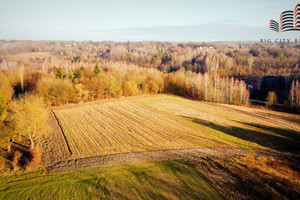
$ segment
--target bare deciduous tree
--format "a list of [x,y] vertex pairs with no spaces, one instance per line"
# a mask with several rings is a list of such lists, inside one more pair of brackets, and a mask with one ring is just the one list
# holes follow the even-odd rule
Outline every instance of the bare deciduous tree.
[[24,66],[25,65],[21,64],[19,66],[19,78],[21,86],[22,91],[24,91]]
[[269,107],[273,105],[277,104],[277,97],[275,93],[276,92],[270,92],[269,91],[268,96],[266,100],[266,107]]

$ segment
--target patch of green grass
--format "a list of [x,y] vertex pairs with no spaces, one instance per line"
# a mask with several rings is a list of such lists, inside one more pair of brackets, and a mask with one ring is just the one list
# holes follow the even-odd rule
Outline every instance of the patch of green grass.
[[205,121],[203,120],[193,119],[189,119],[185,117],[182,117],[189,120],[191,120],[189,121],[195,124],[190,126],[198,127],[198,129],[205,129],[207,135],[211,137],[216,137],[228,143],[241,148],[265,148],[264,146],[260,144],[247,139],[248,138],[243,138],[237,137],[243,133],[244,133],[246,129],[243,129],[236,127],[231,128],[219,126],[217,124],[210,122],[201,123],[201,121]]
[[214,184],[195,168],[185,161],[163,161],[159,162],[151,162],[95,168],[58,174],[45,174],[41,171],[5,176],[0,177],[0,199],[225,199],[219,190]]
[[[271,113],[267,114],[256,114],[261,110],[250,108],[226,105],[193,101],[175,96],[166,96],[154,97],[151,99],[143,99],[143,106],[148,108],[148,109],[163,113],[177,120],[182,125],[196,131],[208,139],[215,142],[215,146],[221,146],[225,143],[228,145],[232,145],[243,148],[279,148],[288,151],[298,152],[300,143],[300,135],[298,131],[292,129],[290,118],[292,116],[279,115],[281,114],[275,115]],[[153,101],[154,98],[159,98],[161,101]],[[141,102],[140,98],[137,102],[137,103]],[[276,123],[280,121],[280,126]],[[263,112],[268,113],[268,111]]]

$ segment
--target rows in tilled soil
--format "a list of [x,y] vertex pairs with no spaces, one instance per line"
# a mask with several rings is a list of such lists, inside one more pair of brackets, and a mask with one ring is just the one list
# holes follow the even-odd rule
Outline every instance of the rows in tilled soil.
[[55,114],[65,136],[73,156],[78,158],[82,157],[120,153],[167,149],[196,148],[204,147],[227,146],[229,145],[212,139],[207,136],[206,137],[199,131],[191,129],[181,124],[179,119],[144,107],[135,105],[128,102],[115,102],[99,105],[87,106],[63,110],[54,110]]

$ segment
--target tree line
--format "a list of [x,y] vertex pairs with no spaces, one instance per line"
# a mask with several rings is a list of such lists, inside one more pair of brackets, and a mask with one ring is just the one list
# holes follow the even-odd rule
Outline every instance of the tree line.
[[[97,63],[93,69],[77,68],[75,74],[73,71],[65,72],[62,68],[58,68],[54,76],[50,77],[46,76],[41,78],[37,83],[35,91],[38,95],[44,98],[49,106],[56,105],[66,104],[70,102],[75,103],[79,102],[92,101],[105,98],[117,98],[121,96],[130,96],[146,94],[169,93],[184,96],[196,100],[200,100],[209,102],[244,105],[248,104],[249,93],[244,82],[233,78],[218,76],[220,75],[206,73],[204,74],[192,72],[188,70],[181,70],[171,73],[165,73],[156,69],[142,68],[132,65],[123,64],[121,68],[116,64],[112,64],[109,68],[100,68]],[[80,76],[76,75],[79,72]]]
[[[25,138],[30,142],[30,151],[35,152],[35,146],[36,138],[42,131],[47,131],[47,127],[49,111],[46,107],[57,106],[64,104],[92,101],[102,99],[115,98],[147,94],[156,94],[167,93],[184,96],[191,99],[209,102],[232,104],[243,105],[247,105],[249,96],[245,83],[236,79],[208,73],[202,74],[183,69],[170,73],[151,68],[142,68],[135,65],[129,65],[125,63],[113,62],[104,67],[96,64],[91,68],[80,67],[66,71],[60,67],[52,74],[48,73],[25,71],[22,78],[18,74],[18,79],[17,84],[12,85],[10,80],[14,80],[14,74],[7,72],[6,75],[0,73],[0,112],[1,122],[0,139],[2,143],[7,145],[7,155],[13,155],[10,152],[12,144],[20,139]],[[7,165],[13,168],[14,156],[11,156]]]

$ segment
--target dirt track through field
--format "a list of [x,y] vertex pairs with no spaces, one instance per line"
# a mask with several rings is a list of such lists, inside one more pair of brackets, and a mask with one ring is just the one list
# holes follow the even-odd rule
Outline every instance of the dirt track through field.
[[51,127],[47,132],[40,137],[38,142],[38,146],[42,154],[42,162],[44,166],[48,166],[51,165],[56,162],[69,159],[71,155],[71,153],[68,149],[68,143],[63,136],[62,130],[61,129],[55,116],[54,117],[54,113],[50,112],[49,120],[48,120]]
[[59,121],[59,120],[53,111],[52,110],[53,115],[56,120],[59,127],[63,136],[67,147],[69,151],[70,155],[72,155],[72,152],[69,145],[66,137],[63,131],[63,129]]
[[[244,156],[249,153],[250,149],[242,148],[200,148],[196,149],[185,149],[167,150],[149,151],[139,152],[121,153],[117,154],[105,155],[75,159],[60,161],[46,168],[48,172],[64,172],[94,167],[109,166],[114,165],[153,161],[172,160],[184,159],[192,163],[196,161],[198,162],[202,160],[211,159],[222,159],[226,158]],[[258,154],[271,155],[276,156],[283,155],[279,151],[273,150],[252,149],[251,151],[254,151]]]

